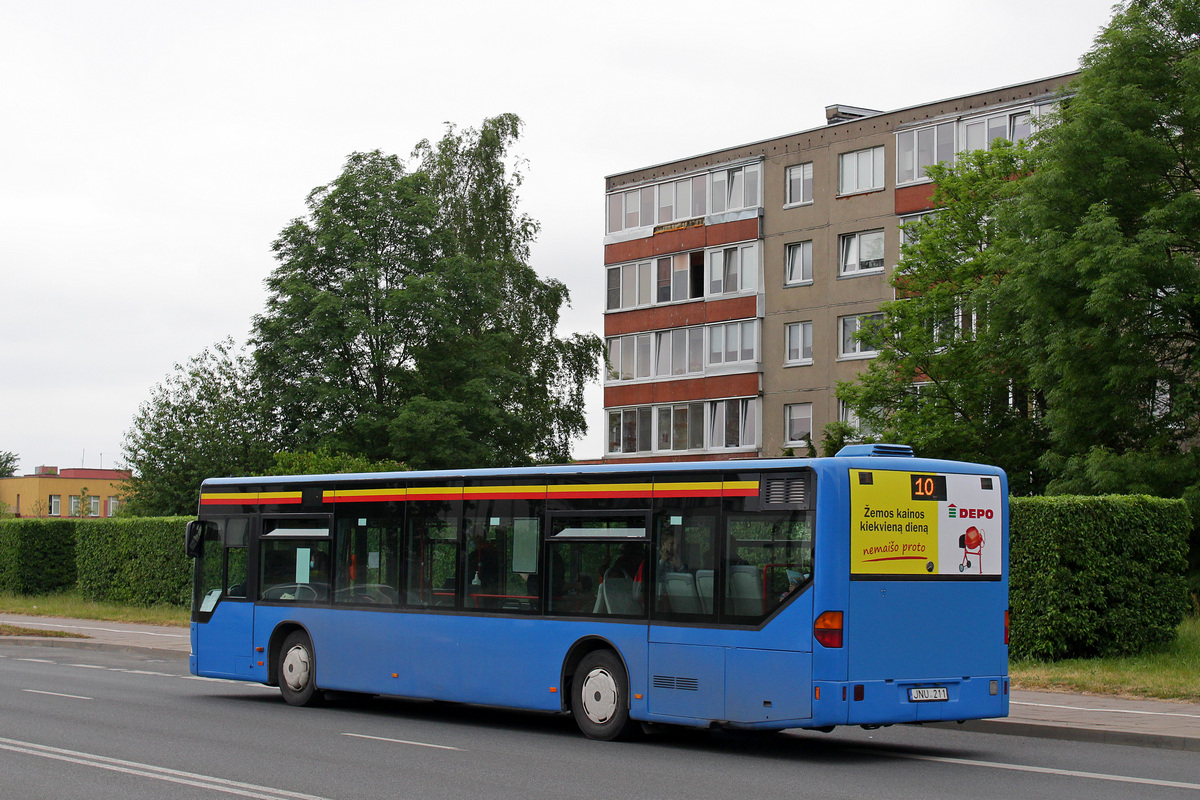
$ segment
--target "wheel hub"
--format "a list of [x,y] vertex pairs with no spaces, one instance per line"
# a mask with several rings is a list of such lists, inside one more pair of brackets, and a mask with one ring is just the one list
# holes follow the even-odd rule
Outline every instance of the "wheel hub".
[[307,651],[304,647],[297,645],[290,649],[285,656],[283,663],[283,679],[292,691],[301,691],[308,685],[310,678],[311,660]]
[[587,674],[583,684],[581,695],[584,711],[589,720],[597,724],[603,724],[612,718],[617,709],[619,699],[616,682],[612,676],[606,669],[596,668]]

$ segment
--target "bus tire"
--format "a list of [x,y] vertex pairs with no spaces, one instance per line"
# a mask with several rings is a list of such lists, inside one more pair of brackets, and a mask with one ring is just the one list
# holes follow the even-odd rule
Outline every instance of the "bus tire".
[[610,650],[597,650],[585,656],[575,670],[572,685],[572,714],[579,729],[588,738],[605,741],[610,741],[626,737],[632,729],[629,713],[629,694],[627,673],[620,659]]
[[280,651],[278,667],[279,685],[283,697],[290,706],[309,706],[318,704],[325,695],[317,689],[315,679],[315,659],[311,640],[305,632],[297,630],[287,636]]

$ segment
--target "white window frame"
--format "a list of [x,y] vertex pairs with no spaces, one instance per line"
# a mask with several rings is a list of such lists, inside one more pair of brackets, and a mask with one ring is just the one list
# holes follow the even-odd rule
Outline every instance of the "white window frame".
[[[705,345],[704,328],[700,326],[655,331],[653,344],[655,365],[653,375],[658,378],[672,378],[703,373],[705,361]],[[674,364],[676,341],[682,337],[683,342],[683,365]]]
[[[708,411],[709,447],[713,450],[731,450],[757,447],[758,435],[757,427],[758,411],[758,398],[731,398],[719,400],[710,401]],[[727,434],[727,415],[733,409],[739,417],[736,423],[738,438],[736,443],[730,444]]]
[[[790,243],[785,246],[785,284],[789,286],[807,285],[813,283],[813,244],[812,240]],[[799,269],[799,277],[797,277],[797,265]]]
[[[812,440],[813,420],[812,416],[813,406],[811,402],[804,403],[784,404],[784,440],[786,446],[807,446],[811,444]],[[808,434],[799,438],[792,437],[793,425],[793,420],[807,420],[808,426]]]
[[865,320],[877,319],[879,324],[883,322],[883,314],[878,311],[840,317],[838,321],[839,360],[850,360],[874,358],[879,351],[873,350],[863,350],[863,344],[854,337],[862,328]]
[[[705,251],[706,274],[705,293],[707,297],[742,294],[756,292],[759,284],[759,254],[758,239],[709,249]],[[733,268],[737,278],[737,287],[730,291],[726,265],[730,252],[735,253]],[[714,290],[714,285],[718,279],[714,277],[714,272],[720,275],[720,291]]]
[[[809,365],[813,363],[812,351],[813,345],[813,324],[810,320],[786,324],[785,329],[785,366]],[[803,355],[807,344],[808,356]],[[793,359],[793,350],[796,355]]]
[[61,516],[61,495],[48,495],[48,507],[47,512],[48,516]]
[[[654,406],[655,436],[655,452],[679,452],[704,450],[705,432],[704,428],[705,414],[705,402],[687,402]],[[686,440],[680,445],[675,436],[677,432],[673,421],[680,416],[684,419],[684,436]],[[668,417],[668,429],[663,431],[663,415]],[[663,439],[664,435],[668,436],[664,447]]]
[[[759,326],[756,319],[738,320],[706,326],[706,361],[709,366],[716,366],[758,363],[759,345]],[[735,358],[729,359],[728,343],[731,335],[738,337]],[[748,334],[752,342],[748,356],[745,340]]]
[[[1034,121],[1037,117],[1034,108],[1015,108],[1004,112],[994,112],[960,120],[959,125],[958,152],[969,152],[982,149],[989,149],[994,139],[1003,138],[1015,142],[1017,118],[1028,117],[1029,135],[1033,130]],[[979,133],[981,139],[971,131],[977,126],[981,126]],[[1004,130],[1003,134],[995,132],[1002,125]]]
[[[800,164],[788,167],[785,173],[785,207],[794,207],[813,204],[813,161]],[[793,188],[798,183],[800,190],[800,197],[796,197]]]
[[[886,263],[886,238],[884,229],[877,229],[841,234],[838,239],[838,263],[839,277],[855,276],[880,273],[884,271]],[[863,241],[865,236],[878,237],[880,256],[878,265],[863,267],[862,251]]]
[[[880,145],[875,147],[839,154],[838,195],[843,196],[882,190],[886,187],[884,146]],[[861,173],[865,172],[864,166],[870,169],[870,177],[864,177]]]
[[760,207],[762,190],[762,162],[753,162],[711,171],[709,175],[709,214],[719,214]]
[[[654,375],[654,343],[652,335],[648,332],[611,337],[606,340],[607,364],[605,379],[608,383],[624,382],[649,379]],[[642,351],[639,345],[644,345],[646,350]]]
[[68,516],[75,517],[80,515],[81,501],[81,495],[68,495]]
[[119,509],[120,501],[119,496],[109,496],[107,499],[107,516],[112,517],[116,515]]
[[[937,124],[896,133],[896,185],[898,186],[929,181],[926,169],[936,163],[953,164],[956,150],[955,133],[956,125],[951,120]],[[925,137],[932,140],[931,158],[922,158],[922,141]]]

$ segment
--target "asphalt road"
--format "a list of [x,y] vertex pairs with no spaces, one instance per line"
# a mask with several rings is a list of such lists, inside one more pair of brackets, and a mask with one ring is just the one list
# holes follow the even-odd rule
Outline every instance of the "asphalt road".
[[405,700],[344,697],[319,710],[286,707],[275,690],[252,684],[200,679],[187,675],[186,658],[61,648],[0,646],[0,797],[4,799],[211,798],[439,800],[606,798],[823,798],[1149,798],[1200,798],[1200,763],[1195,753],[903,726],[875,730],[841,729],[832,733],[737,734],[674,730],[633,743],[598,743],[581,738],[568,718]]

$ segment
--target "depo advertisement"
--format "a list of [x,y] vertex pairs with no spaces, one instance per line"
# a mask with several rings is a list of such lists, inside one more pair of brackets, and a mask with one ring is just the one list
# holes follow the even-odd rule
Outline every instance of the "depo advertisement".
[[999,577],[1002,569],[1002,493],[999,478],[992,476],[850,469],[851,496],[851,574],[863,576],[958,577]]

